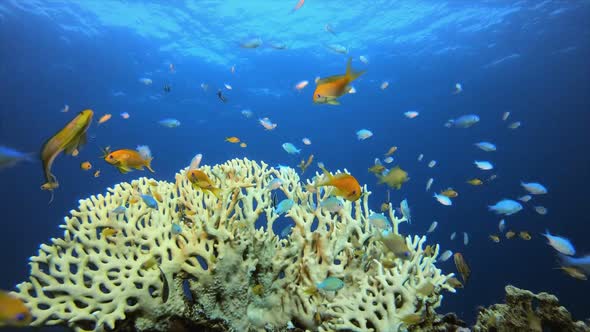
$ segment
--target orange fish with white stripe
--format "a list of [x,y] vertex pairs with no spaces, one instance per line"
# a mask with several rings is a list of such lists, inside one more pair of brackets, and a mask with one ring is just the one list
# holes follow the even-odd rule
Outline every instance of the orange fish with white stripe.
[[351,65],[352,58],[349,58],[348,61],[346,71],[344,75],[337,75],[317,80],[317,85],[313,95],[313,102],[317,104],[322,104],[339,105],[338,98],[348,93],[351,88],[350,83],[365,73],[365,71],[353,72]]

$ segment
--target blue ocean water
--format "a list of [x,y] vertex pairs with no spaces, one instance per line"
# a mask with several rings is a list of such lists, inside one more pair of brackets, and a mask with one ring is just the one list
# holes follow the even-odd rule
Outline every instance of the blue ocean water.
[[[474,318],[476,307],[501,301],[505,284],[556,294],[578,319],[590,316],[583,294],[590,293],[589,283],[570,278],[557,268],[556,255],[540,234],[546,229],[571,239],[581,255],[590,252],[587,206],[590,160],[588,153],[590,110],[590,1],[377,1],[355,3],[307,0],[296,12],[290,12],[297,1],[182,1],[173,5],[166,1],[1,1],[0,5],[0,144],[26,152],[38,152],[43,143],[83,109],[94,109],[96,118],[111,112],[112,120],[89,129],[91,139],[76,158],[61,155],[52,168],[61,183],[50,206],[48,193],[38,189],[44,181],[40,162],[25,162],[1,171],[3,227],[0,237],[1,289],[10,289],[28,277],[27,261],[40,244],[62,234],[58,226],[79,199],[103,192],[114,184],[152,174],[137,171],[123,175],[100,159],[101,147],[130,148],[144,144],[152,149],[157,179],[169,180],[199,152],[207,165],[241,157],[294,167],[311,153],[331,170],[345,168],[372,191],[371,208],[378,211],[388,189],[366,170],[392,146],[398,146],[394,163],[409,172],[410,180],[399,190],[390,190],[393,204],[407,198],[413,211],[414,222],[401,230],[411,234],[423,234],[434,219],[440,224],[428,240],[464,255],[474,272],[465,289],[445,296],[439,312],[456,312],[468,321]],[[524,204],[524,211],[506,218],[508,229],[531,232],[532,241],[514,239],[493,243],[487,236],[497,232],[498,217],[486,208],[502,198],[516,198],[525,194],[519,181],[539,181],[548,187],[549,193]],[[312,104],[314,78],[344,73],[347,59],[353,57],[353,68],[367,72],[353,84],[358,93],[342,96],[340,106]],[[446,120],[466,114],[477,114],[482,121],[470,128],[445,128]],[[460,194],[449,208],[432,199],[432,192],[454,187]],[[102,172],[98,178],[80,169],[80,162],[88,160]],[[488,140],[499,146],[497,152],[483,152],[472,144]],[[288,141],[303,149],[299,156],[288,155],[280,146]],[[482,172],[473,165],[473,160],[491,160],[496,169]],[[485,180],[495,173],[497,178],[476,188],[464,183],[475,176]],[[259,37],[264,43],[257,49],[240,48],[240,42]],[[161,127],[158,120],[176,117],[182,124],[177,128]],[[256,120],[268,116],[278,127],[267,132]],[[369,128],[375,136],[363,141],[356,140],[356,130]],[[248,144],[246,149],[223,141],[228,136],[238,136]],[[345,45],[349,54],[337,54],[326,47],[331,44]],[[437,264],[446,272],[455,272],[452,260]],[[311,84],[300,92],[294,89],[295,83],[307,79]],[[416,109],[420,116],[409,120],[402,113]],[[540,216],[532,207],[544,205],[549,214]],[[220,88],[229,101],[223,104],[215,94]],[[462,231],[470,234],[469,246],[462,245]],[[424,192],[427,179],[434,178],[431,192]],[[523,125],[514,131],[506,127],[515,120]],[[249,108],[255,116],[246,119],[240,112]],[[272,49],[271,43],[285,43],[285,50]],[[461,83],[464,91],[453,95],[455,83]],[[143,77],[154,80],[147,86],[137,81]],[[304,147],[301,138],[310,137],[312,145]],[[448,240],[451,232],[459,232],[456,241]],[[383,80],[390,82],[388,89],[379,89]],[[118,115],[124,111],[131,115],[126,121]],[[435,168],[426,167],[429,160],[437,160]],[[368,65],[358,60],[361,54],[369,59]],[[512,113],[506,122],[501,119],[505,111]],[[329,23],[336,34],[324,30]],[[304,178],[317,170],[314,164]],[[67,104],[70,112],[59,112]],[[207,92],[199,86],[208,83]]]

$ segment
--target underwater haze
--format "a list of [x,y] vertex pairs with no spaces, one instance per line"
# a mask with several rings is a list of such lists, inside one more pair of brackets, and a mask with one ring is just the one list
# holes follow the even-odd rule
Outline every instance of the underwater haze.
[[[12,290],[29,276],[28,258],[37,252],[39,245],[64,233],[58,226],[81,199],[104,192],[115,184],[145,176],[173,182],[175,172],[188,166],[195,153],[203,154],[203,164],[214,165],[236,157],[296,168],[313,153],[315,159],[301,178],[311,180],[322,161],[329,170],[345,169],[372,192],[370,209],[378,212],[385,201],[397,206],[406,198],[412,211],[412,224],[403,225],[402,232],[424,235],[434,220],[439,223],[427,240],[464,255],[473,272],[464,289],[445,294],[439,313],[454,312],[472,324],[478,307],[503,301],[505,285],[555,294],[575,318],[590,318],[586,295],[590,293],[589,281],[575,279],[561,271],[556,249],[546,243],[545,230],[568,239],[576,247],[576,258],[590,253],[590,229],[587,206],[590,165],[590,1],[438,1],[343,1],[329,0],[281,1],[126,1],[104,0],[67,1],[5,0],[0,3],[0,145],[24,154],[19,163],[1,163],[3,229],[0,233],[0,256],[3,262],[0,289]],[[95,111],[87,142],[76,157],[60,154],[51,168],[60,185],[53,191],[39,189],[46,181],[39,153],[45,143],[85,108]],[[103,149],[134,149],[141,144],[151,148],[153,173],[137,170],[124,174],[103,159]],[[314,79],[344,74],[350,58],[353,71],[366,71],[347,87],[343,96],[322,95]],[[397,165],[408,173],[409,180],[398,189],[377,182]],[[509,216],[498,215],[488,208],[504,198],[521,203],[523,209]],[[458,193],[449,207],[433,197],[449,187]],[[520,183],[542,183],[548,193],[531,195]],[[457,272],[452,259],[436,264],[446,273]],[[463,127],[458,117],[477,114],[477,123]],[[368,171],[378,157],[385,170],[376,175]],[[473,144],[491,142],[497,150],[487,152]],[[494,167],[488,170],[478,168],[474,161],[489,161]],[[258,120],[268,118],[277,127],[268,131]],[[373,136],[358,140],[357,130],[368,129]],[[300,152],[291,155],[282,146],[291,142]],[[397,147],[389,164],[384,154],[393,146]],[[501,218],[507,223],[503,233],[497,228]],[[481,179],[482,185],[467,184],[467,180]],[[530,240],[522,239],[518,232],[529,232]],[[505,237],[509,229],[517,234],[511,240]],[[92,167],[87,171],[80,165],[87,160]],[[489,235],[500,235],[498,244]],[[533,198],[518,200],[529,193]]]

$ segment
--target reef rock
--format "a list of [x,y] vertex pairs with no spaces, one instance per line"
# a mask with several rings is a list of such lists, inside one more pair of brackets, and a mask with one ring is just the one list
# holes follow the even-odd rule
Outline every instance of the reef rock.
[[527,290],[520,289],[513,286],[509,285],[505,287],[506,295],[505,304],[494,304],[487,308],[481,308],[478,315],[478,319],[473,329],[474,332],[479,332],[496,331],[500,332],[509,331],[530,332],[553,331],[584,332],[590,332],[590,327],[582,321],[574,321],[565,307],[560,306],[558,298],[554,295],[543,292],[535,294]]

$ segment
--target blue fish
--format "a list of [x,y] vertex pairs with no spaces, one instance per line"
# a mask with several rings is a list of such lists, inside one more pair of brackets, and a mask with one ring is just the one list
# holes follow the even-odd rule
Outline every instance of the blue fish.
[[298,149],[291,143],[286,143],[282,144],[282,147],[287,153],[292,154],[299,154],[301,150],[302,149]]
[[573,245],[569,239],[560,236],[549,234],[551,233],[547,230],[542,235],[546,237],[549,245],[562,254],[571,256],[575,255],[576,251]]
[[344,283],[341,279],[334,277],[329,277],[322,281],[323,282],[316,284],[317,288],[322,290],[329,291],[337,291],[343,288],[344,287]]
[[487,142],[484,141],[484,142],[475,143],[474,145],[484,151],[489,152],[496,151],[496,147],[493,143]]
[[171,229],[171,233],[174,235],[177,235],[181,233],[182,231],[182,229],[180,225],[176,223],[172,223]]
[[163,126],[170,128],[175,128],[180,126],[180,121],[176,120],[178,119],[170,118],[165,118],[167,119],[160,120],[158,123]]
[[293,226],[291,225],[285,227],[281,230],[280,235],[281,238],[285,238],[288,237],[292,230]]
[[507,199],[503,199],[495,204],[495,205],[488,206],[489,210],[493,211],[497,214],[510,215],[514,214],[518,212],[523,208],[521,204],[513,200]]
[[539,183],[533,182],[529,183],[525,183],[521,181],[521,186],[530,193],[536,195],[547,194],[548,191],[546,187]]
[[470,115],[464,115],[457,118],[448,122],[449,126],[453,126],[459,128],[468,128],[480,121],[480,120],[479,116],[472,114],[468,114]]
[[156,209],[158,206],[157,202],[153,197],[149,195],[142,194],[140,195],[143,201],[149,208]]
[[280,215],[281,214],[286,212],[290,210],[294,204],[294,201],[291,199],[285,199],[281,201],[275,209],[274,212]]
[[573,266],[578,268],[582,270],[587,274],[590,274],[590,255],[583,256],[578,258],[572,257],[567,256],[562,254],[558,254],[562,264],[566,266]]
[[403,217],[406,217],[408,223],[411,224],[412,219],[411,218],[411,211],[409,207],[408,203],[406,199],[405,199],[401,201],[400,205],[400,209]]
[[126,212],[126,207],[122,205],[121,205],[117,207],[111,211],[112,213],[117,214],[122,214]]
[[320,203],[320,206],[324,209],[330,212],[336,213],[342,209],[344,205],[342,201],[338,198],[334,196],[331,196]]
[[28,153],[24,153],[4,146],[0,146],[0,169],[11,167],[22,161],[32,161],[32,154]]

